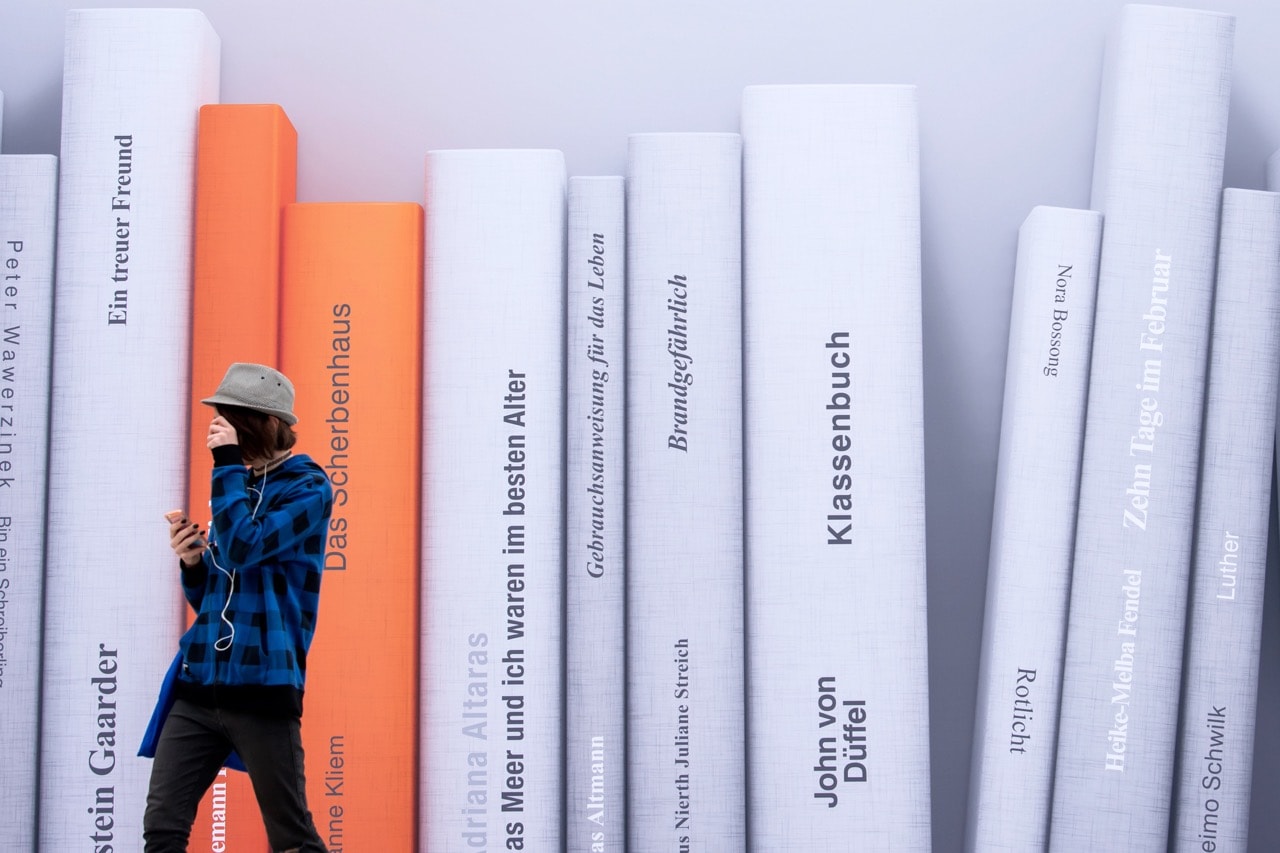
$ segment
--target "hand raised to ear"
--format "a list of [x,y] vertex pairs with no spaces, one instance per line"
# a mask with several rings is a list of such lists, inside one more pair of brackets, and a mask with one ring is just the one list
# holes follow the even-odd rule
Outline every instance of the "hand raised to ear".
[[238,444],[238,436],[234,427],[223,417],[219,415],[213,418],[209,427],[206,445],[211,449],[218,446]]

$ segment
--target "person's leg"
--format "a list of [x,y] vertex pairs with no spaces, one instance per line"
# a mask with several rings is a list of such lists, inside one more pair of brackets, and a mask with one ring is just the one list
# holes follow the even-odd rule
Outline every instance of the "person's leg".
[[179,699],[175,703],[164,724],[153,762],[143,828],[146,853],[184,853],[201,798],[212,783],[232,746],[220,731],[214,711]]
[[223,716],[235,749],[245,764],[252,782],[272,850],[305,853],[327,853],[307,808],[303,753],[300,732],[300,721],[296,718],[275,718],[224,711]]

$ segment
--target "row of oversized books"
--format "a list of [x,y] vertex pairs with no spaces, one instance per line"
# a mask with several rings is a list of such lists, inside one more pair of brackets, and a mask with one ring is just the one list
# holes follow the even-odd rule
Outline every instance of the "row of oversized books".
[[[61,156],[0,156],[0,233],[4,278],[0,384],[0,845],[7,850],[138,850],[150,763],[134,755],[185,618],[162,513],[184,505],[198,520],[208,500],[205,396],[231,361],[274,363],[296,383],[301,446],[328,472],[335,496],[303,722],[310,809],[330,851],[929,850],[931,843],[925,560],[918,114],[913,86],[749,86],[738,133],[648,133],[630,137],[626,176],[569,178],[559,151],[431,151],[426,158],[424,203],[296,203],[297,133],[277,105],[218,105],[219,40],[198,11],[90,10],[67,17]],[[1280,195],[1221,187],[1234,20],[1218,13],[1137,5],[1124,10],[1108,54],[1090,211],[1037,207],[1019,232],[966,846],[973,850],[1245,850],[1280,341]],[[246,776],[219,775],[196,820],[192,850],[264,851],[268,848]]]

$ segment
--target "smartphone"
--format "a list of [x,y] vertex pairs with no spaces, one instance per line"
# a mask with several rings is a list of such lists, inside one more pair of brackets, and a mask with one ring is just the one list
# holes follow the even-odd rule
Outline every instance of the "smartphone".
[[[165,519],[171,524],[182,522],[186,520],[185,513],[181,510],[171,510],[164,514]],[[206,544],[203,537],[198,537],[192,544],[197,547],[202,547]]]

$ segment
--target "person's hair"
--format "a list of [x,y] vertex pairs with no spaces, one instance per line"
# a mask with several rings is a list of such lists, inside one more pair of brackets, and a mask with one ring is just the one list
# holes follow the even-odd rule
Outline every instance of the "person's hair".
[[298,439],[291,426],[279,418],[241,406],[218,404],[215,409],[235,428],[242,455],[246,461],[253,460],[257,461],[266,460],[281,451],[291,449]]

